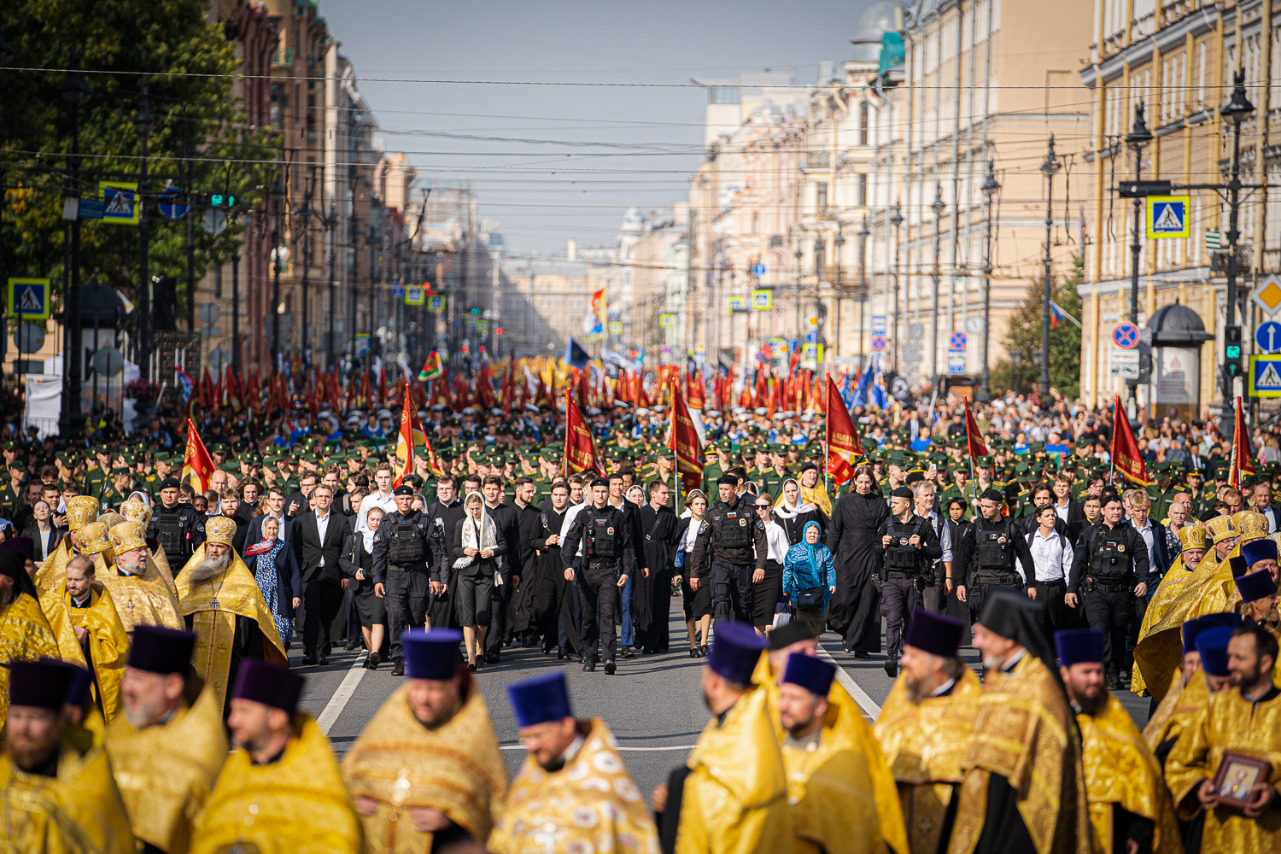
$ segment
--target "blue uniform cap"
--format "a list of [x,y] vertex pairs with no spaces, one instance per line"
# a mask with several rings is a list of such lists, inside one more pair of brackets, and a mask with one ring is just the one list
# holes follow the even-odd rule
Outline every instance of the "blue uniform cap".
[[1234,580],[1243,602],[1250,603],[1276,594],[1277,588],[1268,570],[1261,570],[1245,574]]
[[1207,674],[1218,677],[1225,677],[1229,676],[1227,646],[1236,629],[1228,627],[1217,627],[1202,632],[1197,636],[1196,647],[1201,659],[1201,668]]
[[519,729],[573,716],[566,677],[559,671],[508,685],[506,691]]
[[1103,634],[1100,630],[1091,628],[1060,630],[1055,635],[1055,643],[1060,665],[1066,667],[1082,663],[1103,663]]
[[820,697],[826,697],[836,673],[836,666],[821,659],[801,653],[792,653],[788,658],[782,681],[797,685]]
[[440,681],[452,680],[456,676],[461,659],[459,647],[464,635],[458,630],[445,628],[409,629],[402,633],[401,640],[407,678]]
[[1234,612],[1210,613],[1184,622],[1182,626],[1183,644],[1183,653],[1187,654],[1196,650],[1196,639],[1203,632],[1213,628],[1228,627],[1235,629],[1242,621],[1241,615]]
[[746,624],[730,622],[720,622],[715,628],[715,633],[708,659],[708,665],[712,671],[733,683],[741,685],[750,684],[752,675],[761,653],[768,645],[767,640]]
[[1261,539],[1252,540],[1241,545],[1241,554],[1247,565],[1252,567],[1255,563],[1266,559],[1277,560],[1278,552],[1277,542],[1266,537]]
[[241,662],[235,685],[230,695],[230,699],[242,699],[257,702],[270,707],[280,709],[292,716],[295,712],[305,681],[303,677],[288,670],[258,659],[245,659]]

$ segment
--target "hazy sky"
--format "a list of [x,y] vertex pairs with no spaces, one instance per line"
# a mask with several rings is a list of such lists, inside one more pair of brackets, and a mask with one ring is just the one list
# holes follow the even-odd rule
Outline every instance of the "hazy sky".
[[[702,157],[702,121],[706,92],[688,85],[692,77],[734,76],[741,70],[794,68],[797,83],[813,84],[821,60],[848,60],[859,16],[871,0],[794,0],[784,3],[761,0],[653,0],[643,3],[571,0],[495,0],[446,4],[390,0],[322,0],[320,8],[344,54],[354,62],[362,91],[377,115],[387,151],[405,151],[424,179],[473,180],[482,215],[500,221],[510,252],[557,250],[572,236],[582,244],[613,243],[627,207],[659,208],[687,198],[687,178]],[[635,86],[547,85],[555,83],[623,83]],[[428,82],[424,81],[503,81],[497,84]]]

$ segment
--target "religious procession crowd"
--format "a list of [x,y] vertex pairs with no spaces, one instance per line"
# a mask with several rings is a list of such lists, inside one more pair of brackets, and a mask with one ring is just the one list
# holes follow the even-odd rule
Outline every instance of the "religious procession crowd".
[[[1265,851],[1281,845],[1281,694],[1275,684],[1277,540],[1281,509],[1270,497],[1281,463],[1275,439],[1210,422],[1142,421],[1135,432],[1122,412],[1007,397],[973,411],[963,403],[798,413],[741,408],[700,412],[696,467],[670,441],[690,412],[677,395],[652,407],[523,407],[521,412],[402,408],[399,431],[386,411],[279,411],[263,426],[233,412],[200,421],[156,417],[141,442],[90,425],[82,442],[0,442],[9,482],[0,486],[0,710],[6,713],[3,823],[14,850],[591,851]],[[511,646],[534,647],[612,676],[629,657],[668,653],[671,600],[678,599],[690,658],[703,659],[702,695],[713,716],[686,762],[645,803],[603,721],[575,719],[562,672],[511,685],[508,697],[529,757],[510,785],[477,678]],[[364,649],[364,666],[406,676],[339,765],[318,725],[297,707],[304,681],[286,655],[298,640],[304,667],[326,663],[335,646]],[[818,654],[817,636],[832,630],[855,659],[881,655],[896,685],[872,727]],[[1152,696],[1153,714],[1142,733],[1111,691],[1124,687]],[[960,657],[966,644],[981,653],[981,674]],[[833,439],[833,422],[853,436],[853,445]]]

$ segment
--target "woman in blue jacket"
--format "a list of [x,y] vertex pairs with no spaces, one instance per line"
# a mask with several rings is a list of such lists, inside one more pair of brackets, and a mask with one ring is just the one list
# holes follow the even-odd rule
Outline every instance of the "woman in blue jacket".
[[795,606],[795,619],[801,622],[816,637],[825,629],[827,608],[836,587],[836,576],[833,556],[827,546],[821,543],[821,525],[816,521],[811,521],[805,527],[802,541],[790,547],[786,554],[783,578],[783,594]]

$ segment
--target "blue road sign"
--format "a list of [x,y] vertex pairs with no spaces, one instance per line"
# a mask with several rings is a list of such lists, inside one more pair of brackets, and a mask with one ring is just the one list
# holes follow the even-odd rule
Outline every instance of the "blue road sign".
[[78,203],[77,217],[83,220],[98,219],[102,219],[104,215],[105,205],[101,200],[81,198]]
[[871,318],[871,332],[874,334],[884,335],[887,331],[887,317],[884,315],[873,315]]
[[1281,350],[1281,324],[1276,321],[1267,321],[1260,324],[1255,331],[1254,338],[1257,348],[1267,353],[1275,353]]
[[1247,391],[1249,396],[1253,397],[1274,398],[1281,397],[1281,355],[1254,355],[1250,357],[1249,362],[1248,387]]
[[960,353],[965,351],[967,343],[967,337],[965,333],[961,331],[956,331],[952,333],[950,340],[950,352]]
[[758,262],[753,265],[751,272],[754,277],[759,278],[764,276],[767,268],[762,262]]
[[874,334],[871,339],[871,349],[876,352],[881,352],[887,349],[888,343],[884,335],[878,334]]
[[50,314],[50,279],[18,278],[8,279],[7,303],[6,310],[8,315],[25,321],[46,320]]
[[398,282],[392,284],[391,293],[394,298],[401,298],[404,296],[405,290],[402,284]]
[[1112,333],[1112,337],[1115,345],[1122,349],[1133,349],[1138,346],[1139,332],[1137,326],[1129,322],[1121,322],[1115,326]]
[[160,214],[167,218],[175,220],[183,218],[186,214],[190,206],[184,202],[181,191],[175,187],[169,187],[162,191],[157,207]]

